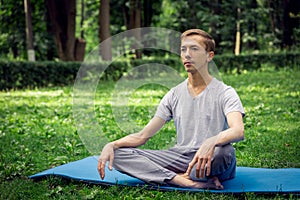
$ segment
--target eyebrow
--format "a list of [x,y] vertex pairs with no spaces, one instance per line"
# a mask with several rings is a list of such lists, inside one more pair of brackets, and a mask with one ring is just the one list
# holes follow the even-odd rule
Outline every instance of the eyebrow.
[[191,48],[195,47],[199,47],[199,45],[189,45],[185,46],[187,45],[182,45],[181,48],[185,47],[183,48],[190,47]]

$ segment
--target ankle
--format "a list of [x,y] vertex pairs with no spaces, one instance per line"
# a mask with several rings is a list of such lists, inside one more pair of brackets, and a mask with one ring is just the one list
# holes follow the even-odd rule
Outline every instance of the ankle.
[[169,183],[175,185],[177,185],[183,187],[192,187],[196,185],[196,183],[190,179],[188,179],[184,174],[182,175],[177,175],[172,179],[167,183]]

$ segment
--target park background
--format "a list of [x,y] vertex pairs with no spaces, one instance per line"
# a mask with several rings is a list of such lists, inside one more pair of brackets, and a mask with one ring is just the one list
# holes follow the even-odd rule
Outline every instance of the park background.
[[[108,198],[183,199],[204,198],[229,199],[237,197],[230,195],[216,195],[203,193],[193,194],[172,192],[148,191],[142,189],[122,187],[100,187],[54,178],[50,178],[40,182],[28,180],[28,176],[46,169],[86,157],[90,155],[79,138],[72,115],[72,88],[78,71],[85,58],[104,40],[119,33],[136,28],[149,27],[166,28],[181,32],[190,28],[200,28],[209,32],[215,39],[217,48],[215,60],[225,83],[233,86],[240,95],[247,113],[245,120],[246,136],[244,141],[236,144],[238,165],[242,166],[275,168],[288,167],[300,167],[299,145],[300,75],[300,2],[296,0],[230,0],[226,1],[216,0],[186,1],[162,0],[153,1],[147,0],[44,0],[26,0],[22,1],[0,0],[0,90],[0,108],[1,112],[0,125],[0,195],[1,199],[90,198]],[[110,141],[126,135],[115,123],[110,103],[110,96],[116,82],[127,72],[137,66],[151,62],[162,63],[182,72],[178,57],[162,51],[138,50],[128,52],[120,59],[113,61],[107,69],[99,84],[97,90],[102,96],[95,108],[99,122]],[[150,84],[140,88],[133,94],[130,107],[131,118],[141,125],[146,124],[153,113],[153,108],[167,90],[165,88]],[[161,131],[166,133],[150,141],[144,148],[162,148],[173,138],[174,130],[171,123]],[[99,55],[102,59],[103,66],[113,58],[108,45],[103,52],[99,48]],[[243,194],[241,198],[270,198],[269,195]],[[281,194],[272,194],[272,198],[286,198]]]

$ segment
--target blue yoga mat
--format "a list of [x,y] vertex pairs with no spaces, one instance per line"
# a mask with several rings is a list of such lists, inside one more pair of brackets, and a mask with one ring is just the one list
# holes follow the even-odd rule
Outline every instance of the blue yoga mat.
[[[272,169],[261,168],[237,167],[237,174],[234,179],[223,182],[224,190],[209,190],[210,192],[217,193],[241,193],[245,192],[266,193],[300,193],[300,169],[296,168]],[[106,168],[106,175],[104,180],[101,180],[97,170],[97,156],[91,156],[80,160],[62,165],[36,174],[28,177],[32,179],[38,179],[53,175],[94,184],[107,185],[116,185],[142,187],[152,189],[157,189],[171,191],[179,191],[202,192],[207,190],[177,187],[171,186],[163,186],[149,185],[138,179],[119,172],[113,169],[112,172]]]

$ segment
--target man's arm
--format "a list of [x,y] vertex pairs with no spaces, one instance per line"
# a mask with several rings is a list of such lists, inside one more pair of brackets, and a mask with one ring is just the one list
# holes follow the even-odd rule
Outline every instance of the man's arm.
[[211,166],[211,160],[213,156],[214,150],[216,146],[222,146],[233,142],[237,142],[244,139],[244,126],[242,116],[243,115],[239,112],[231,112],[227,114],[227,123],[228,121],[229,128],[221,132],[217,135],[207,139],[201,146],[195,155],[193,159],[189,164],[189,166],[186,172],[189,175],[194,165],[197,164],[196,171],[196,176],[202,178],[204,177],[205,167],[206,169],[206,176],[210,176]]
[[165,120],[162,119],[158,117],[154,117],[141,131],[137,133],[131,134],[120,139],[109,143],[105,145],[102,151],[98,161],[98,170],[102,179],[104,179],[105,173],[105,165],[108,160],[109,162],[109,169],[111,170],[112,168],[114,156],[114,150],[118,148],[125,147],[137,147],[142,145],[146,143],[149,138],[150,138],[156,133],[160,130],[165,123]]
[[230,143],[237,142],[244,139],[244,126],[242,114],[239,112],[231,112],[227,114],[227,120],[229,128],[221,132],[216,137],[216,142],[215,146],[222,146]]
[[150,121],[141,131],[137,133],[131,134],[113,142],[112,142],[114,146],[114,149],[122,147],[137,147],[142,145],[146,143],[148,139],[149,139],[156,133],[160,130],[165,123],[165,120],[162,119],[158,117],[155,117],[150,120]]

